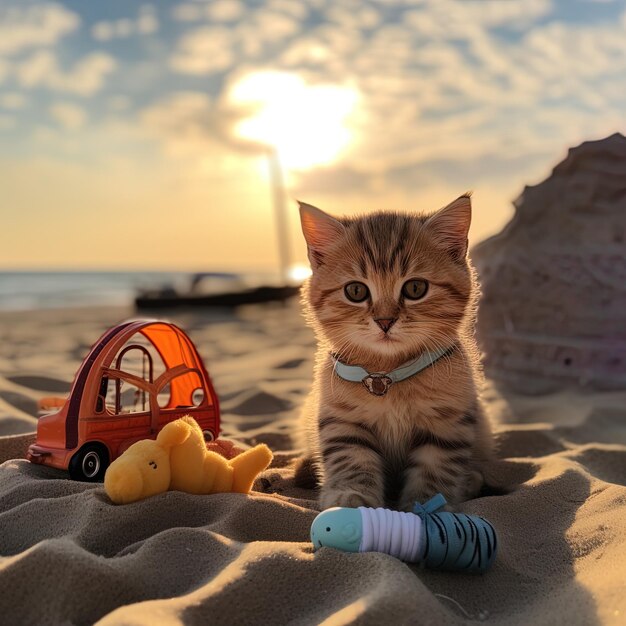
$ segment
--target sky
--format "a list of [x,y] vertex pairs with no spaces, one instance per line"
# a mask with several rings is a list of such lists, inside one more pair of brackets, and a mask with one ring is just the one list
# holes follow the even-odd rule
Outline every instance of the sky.
[[119,0],[50,2],[0,0],[0,269],[270,270],[277,267],[276,227],[268,168],[268,151],[276,150],[285,182],[291,262],[305,262],[306,251],[299,227],[296,198],[336,214],[351,215],[375,210],[434,211],[466,191],[473,190],[474,215],[470,237],[473,244],[499,231],[513,214],[512,202],[527,184],[540,183],[571,146],[626,130],[626,0],[230,0],[136,3]]

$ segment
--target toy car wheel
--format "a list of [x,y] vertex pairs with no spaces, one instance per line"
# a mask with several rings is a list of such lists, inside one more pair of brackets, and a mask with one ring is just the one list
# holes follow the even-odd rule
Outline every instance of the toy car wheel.
[[86,445],[72,457],[69,466],[70,477],[75,480],[90,482],[95,482],[102,481],[108,464],[108,454],[101,446],[95,445]]
[[205,429],[207,430],[203,430],[203,433],[205,441],[208,442],[213,441],[215,438],[213,431],[211,430]]

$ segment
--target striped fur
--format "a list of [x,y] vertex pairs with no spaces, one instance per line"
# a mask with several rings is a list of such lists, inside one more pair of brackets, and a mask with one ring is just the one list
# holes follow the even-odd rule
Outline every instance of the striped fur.
[[[316,332],[318,343],[314,385],[304,409],[304,446],[308,452],[302,469],[315,469],[321,485],[321,506],[374,507],[385,506],[410,511],[415,501],[424,501],[440,491],[453,505],[475,495],[482,484],[481,465],[491,456],[492,435],[478,398],[481,375],[473,333],[477,287],[475,274],[467,258],[467,234],[471,213],[470,197],[463,196],[432,216],[419,214],[375,213],[363,217],[335,219],[312,206],[301,204],[302,222],[313,273],[302,291],[307,320]],[[344,381],[334,374],[331,353],[339,356],[342,362],[361,366],[370,372],[390,371],[427,349],[453,346],[451,353],[415,376],[393,385],[385,397],[372,396],[361,384]],[[424,298],[413,301],[402,296],[401,287],[408,279],[427,280],[428,289]],[[349,302],[343,287],[354,280],[366,284],[371,297],[362,303]],[[386,334],[373,320],[388,317],[397,320]],[[302,481],[306,471],[296,475]]]

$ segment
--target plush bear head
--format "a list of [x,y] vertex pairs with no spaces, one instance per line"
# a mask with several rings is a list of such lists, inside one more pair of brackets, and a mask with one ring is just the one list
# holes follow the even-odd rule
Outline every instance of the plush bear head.
[[127,450],[110,465],[105,474],[104,485],[106,492],[114,503],[121,504],[133,502],[168,490],[171,480],[170,451],[173,447],[182,444],[188,437],[191,430],[187,424],[179,419],[166,425],[159,433],[156,440],[147,439],[139,441],[130,446]]

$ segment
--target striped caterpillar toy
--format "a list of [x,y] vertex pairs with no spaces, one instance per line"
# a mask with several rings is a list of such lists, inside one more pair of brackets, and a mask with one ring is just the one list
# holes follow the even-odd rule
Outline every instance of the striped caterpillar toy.
[[427,568],[483,573],[491,566],[496,556],[497,540],[494,528],[487,520],[478,516],[438,511],[447,503],[442,494],[438,494],[423,505],[416,503],[413,513],[399,512],[381,508],[332,508],[319,513],[311,525],[311,540],[315,549],[322,547],[330,547],[349,552],[382,552],[412,563],[422,563]]

